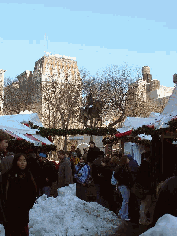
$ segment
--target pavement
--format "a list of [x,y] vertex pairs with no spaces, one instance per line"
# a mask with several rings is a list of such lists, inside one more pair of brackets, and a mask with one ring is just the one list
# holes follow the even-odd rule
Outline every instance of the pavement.
[[118,236],[138,236],[140,235],[149,229],[149,226],[139,225],[141,224],[136,224],[129,222],[127,222],[123,221],[121,225],[120,224],[115,234],[113,235]]

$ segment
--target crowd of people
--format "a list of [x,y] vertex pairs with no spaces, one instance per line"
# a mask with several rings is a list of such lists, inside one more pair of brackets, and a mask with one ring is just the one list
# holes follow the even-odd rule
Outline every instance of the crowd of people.
[[[170,213],[177,217],[177,206],[175,201],[177,194],[177,184],[175,176],[168,180],[161,186],[154,215],[149,211],[152,204],[154,191],[152,185],[151,166],[150,162],[151,152],[145,152],[140,167],[131,155],[123,155],[120,153],[115,153],[111,155],[105,155],[91,140],[89,150],[85,150],[82,156],[80,149],[76,149],[75,146],[71,146],[71,151],[66,152],[62,150],[57,150],[58,162],[48,160],[48,154],[42,149],[37,152],[33,151],[26,153],[7,153],[8,147],[9,136],[0,129],[0,211],[0,223],[4,225],[6,236],[21,235],[29,235],[28,222],[29,224],[29,212],[37,198],[44,194],[48,197],[52,196],[57,198],[57,190],[70,184],[76,183],[76,196],[85,201],[95,201],[114,212],[123,220],[128,221],[132,220],[136,223],[147,224],[155,223],[160,216],[160,208],[162,209],[161,214]],[[162,207],[165,200],[167,205]],[[163,197],[166,191],[166,200]]]

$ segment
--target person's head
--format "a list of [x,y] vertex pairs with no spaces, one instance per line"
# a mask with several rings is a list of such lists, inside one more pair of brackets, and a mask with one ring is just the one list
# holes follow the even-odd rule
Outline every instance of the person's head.
[[119,163],[120,166],[123,166],[128,164],[129,162],[129,160],[127,155],[123,155],[120,160]]
[[77,157],[77,153],[75,152],[73,152],[73,157],[76,158]]
[[77,150],[78,152],[82,152],[81,151],[78,147]]
[[38,160],[41,161],[45,161],[47,158],[47,154],[42,152],[41,151],[38,155]]
[[81,163],[79,164],[85,163],[85,161],[83,157],[81,157],[79,162]]
[[85,163],[86,165],[87,161],[87,157],[82,156],[80,159],[80,163],[84,163],[83,164]]
[[115,164],[113,165],[118,165],[119,163],[119,159],[118,155],[114,154],[111,159],[111,163]]
[[71,156],[70,155],[70,154],[67,150],[65,153],[66,158],[67,157]]
[[95,143],[92,141],[89,142],[90,148],[94,148],[95,147]]
[[26,169],[27,167],[27,158],[26,154],[22,153],[18,153],[14,155],[14,157],[12,165],[12,169],[17,170],[17,171],[20,170],[22,171]]
[[59,150],[57,153],[59,159],[61,160],[65,158],[65,151],[63,150]]
[[10,137],[7,133],[0,129],[0,152],[6,152],[7,146],[8,148],[8,143],[10,139]]
[[71,146],[71,150],[72,152],[75,151],[75,146],[73,146],[75,145]]
[[104,158],[104,152],[103,151],[99,151],[98,154],[99,159],[100,158]]

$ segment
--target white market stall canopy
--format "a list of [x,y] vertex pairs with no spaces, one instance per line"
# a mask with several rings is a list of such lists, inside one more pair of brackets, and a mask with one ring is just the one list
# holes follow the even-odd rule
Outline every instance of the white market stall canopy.
[[159,123],[155,124],[155,127],[156,129],[161,128],[165,128],[169,126],[166,123],[172,119],[177,117],[177,86],[176,86],[173,91],[172,95],[171,95],[167,104],[164,109],[159,118]]
[[[151,125],[157,121],[157,118],[153,117],[145,118],[139,117],[127,117],[124,123],[123,128],[118,128],[117,131],[120,131],[118,132],[123,133],[129,131],[133,129],[136,129],[143,126],[144,125]],[[145,139],[152,140],[151,135],[138,135],[140,138]],[[153,116],[153,114],[151,115]]]
[[36,125],[40,127],[43,127],[42,123],[41,123],[37,113],[32,113],[30,114],[22,114],[10,115],[0,116],[0,129],[2,129],[6,132],[12,136],[17,139],[24,139],[29,142],[34,143],[35,146],[41,146],[42,144],[51,145],[55,145],[48,140],[48,139],[43,137],[38,134],[35,133],[40,130],[36,129],[31,129],[29,125],[29,122],[33,123],[33,125]]
[[[118,128],[117,131],[121,132],[119,133],[124,133],[133,129],[136,129],[143,126],[144,125],[154,125],[155,130],[156,129],[162,128],[166,128],[169,126],[165,123],[167,123],[172,119],[177,117],[177,86],[176,86],[173,91],[173,94],[171,95],[169,100],[165,108],[161,114],[157,113],[151,113],[149,118],[133,117],[127,117],[122,128]],[[151,135],[147,135],[141,134],[137,136],[139,136],[142,139],[152,140]]]

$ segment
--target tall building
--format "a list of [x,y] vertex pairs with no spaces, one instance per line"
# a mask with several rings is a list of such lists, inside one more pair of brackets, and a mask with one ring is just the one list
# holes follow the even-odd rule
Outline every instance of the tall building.
[[[64,90],[59,85],[65,83],[69,85],[68,88],[74,89],[70,90],[69,97],[72,92],[78,91],[80,92],[76,94],[76,100],[74,106],[81,106],[81,100],[82,96],[81,91],[82,82],[80,76],[78,68],[77,63],[74,58],[59,55],[55,54],[56,55],[45,55],[37,61],[35,62],[34,71],[30,71],[26,70],[17,77],[18,81],[18,95],[20,103],[18,105],[17,114],[21,111],[27,110],[38,113],[43,125],[49,127],[50,125],[48,121],[51,120],[52,116],[55,117],[55,123],[60,126],[60,118],[62,119],[60,115],[55,113],[56,106],[55,102],[52,103],[52,99],[54,100],[54,96],[52,97],[53,92],[51,87],[53,82],[56,81],[59,83],[55,88],[58,93],[58,97]],[[63,103],[62,99],[61,97],[60,103],[61,107],[68,105]],[[54,118],[51,122],[52,127],[60,128],[54,125]],[[11,109],[9,105],[9,113],[14,113],[14,109]],[[73,127],[76,125],[74,121],[71,126]],[[7,103],[9,101],[8,96],[6,96]],[[76,113],[80,113],[78,109],[76,109]],[[15,85],[11,85],[11,89]],[[71,99],[71,105],[72,103],[72,97]],[[77,94],[80,95],[77,97]],[[4,113],[7,114],[7,112]]]
[[[46,55],[44,56],[35,63],[35,65],[33,73],[33,81],[35,82],[36,86],[36,92],[35,90],[36,98],[36,103],[38,104],[39,110],[38,108],[38,113],[41,118],[43,123],[47,125],[44,114],[46,114],[49,110],[49,105],[46,101],[45,103],[46,93],[45,86],[48,85],[50,86],[51,82],[57,81],[62,84],[66,81],[69,81],[66,83],[71,83],[71,87],[74,86],[74,91],[77,87],[80,91],[80,98],[78,101],[78,106],[81,106],[81,90],[82,82],[80,76],[80,74],[78,68],[77,63],[74,58],[68,57],[63,57],[60,55],[56,54],[54,55]],[[57,89],[61,90],[61,87]],[[52,106],[50,110],[53,110]],[[61,105],[62,107],[62,102]],[[80,111],[75,111],[78,112]]]

